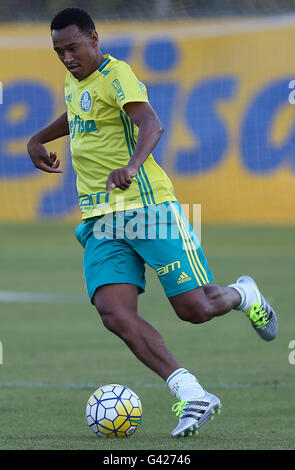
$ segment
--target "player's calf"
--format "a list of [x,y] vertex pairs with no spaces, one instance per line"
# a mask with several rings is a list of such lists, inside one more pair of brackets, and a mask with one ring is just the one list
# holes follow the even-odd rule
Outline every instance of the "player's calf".
[[210,310],[208,305],[197,306],[193,304],[188,304],[182,306],[176,310],[176,314],[181,320],[195,324],[200,324],[208,321],[212,319],[213,316],[211,311]]
[[176,313],[180,319],[196,324],[203,323],[212,319],[213,317],[222,315],[228,312],[233,308],[238,305],[240,301],[240,297],[237,291],[227,287],[223,287],[216,285],[205,285],[205,286],[197,288],[176,296],[169,299]]

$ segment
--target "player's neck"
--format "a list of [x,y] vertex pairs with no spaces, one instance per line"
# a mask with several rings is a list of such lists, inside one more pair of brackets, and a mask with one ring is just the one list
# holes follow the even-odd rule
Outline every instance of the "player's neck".
[[98,57],[97,70],[106,59],[102,53],[103,52],[99,51]]
[[98,55],[94,64],[91,70],[90,75],[98,69],[105,60],[105,58],[101,51],[98,51]]
[[87,78],[99,68],[102,63],[106,60],[102,53],[99,51],[98,55],[95,61],[94,62],[92,67],[91,67],[87,76],[79,80],[79,81],[83,80]]

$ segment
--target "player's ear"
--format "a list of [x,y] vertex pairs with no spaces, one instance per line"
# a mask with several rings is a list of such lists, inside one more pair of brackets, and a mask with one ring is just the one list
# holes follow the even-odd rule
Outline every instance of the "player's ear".
[[99,41],[98,37],[98,33],[94,30],[90,32],[90,37],[91,43],[93,47],[96,47]]

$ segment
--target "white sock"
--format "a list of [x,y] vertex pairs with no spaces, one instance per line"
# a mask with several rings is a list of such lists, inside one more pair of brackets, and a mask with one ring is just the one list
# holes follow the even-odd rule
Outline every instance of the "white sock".
[[175,371],[170,375],[166,381],[171,391],[171,394],[178,398],[180,401],[198,399],[204,396],[206,392],[203,388],[199,383],[195,376],[191,374],[184,368],[180,368]]
[[257,294],[252,283],[248,282],[245,282],[241,283],[237,283],[229,285],[228,287],[234,288],[237,292],[238,291],[241,297],[241,302],[239,306],[235,307],[236,310],[241,310],[245,312],[247,312],[256,301],[257,303]]

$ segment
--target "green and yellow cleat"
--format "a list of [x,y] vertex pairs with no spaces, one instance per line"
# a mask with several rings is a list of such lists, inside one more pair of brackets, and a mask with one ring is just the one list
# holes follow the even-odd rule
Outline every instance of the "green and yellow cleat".
[[245,313],[251,322],[254,328],[262,339],[269,341],[273,339],[277,336],[278,328],[278,323],[275,311],[269,303],[265,299],[259,290],[257,285],[253,279],[249,276],[242,276],[237,280],[237,284],[241,284],[246,283],[251,284],[255,291],[256,292],[257,300],[256,302],[252,304],[251,308]]

